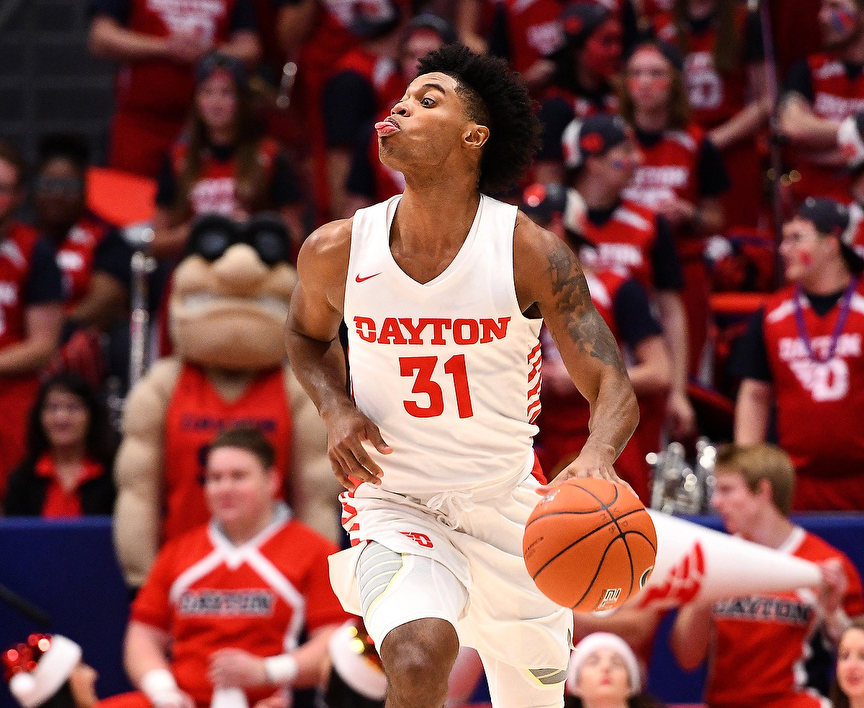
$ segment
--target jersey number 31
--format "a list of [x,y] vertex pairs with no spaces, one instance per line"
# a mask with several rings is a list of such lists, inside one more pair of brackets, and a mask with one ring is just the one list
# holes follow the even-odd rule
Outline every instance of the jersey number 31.
[[[414,417],[425,418],[440,416],[444,413],[444,400],[442,388],[433,378],[439,359],[435,356],[422,356],[418,357],[400,357],[400,376],[408,377],[416,376],[412,390],[414,394],[425,394],[428,398],[428,405],[424,406],[413,400],[404,400],[403,405],[408,414]],[[443,363],[443,371],[452,378],[455,392],[457,408],[459,418],[468,418],[474,416],[468,384],[465,356],[461,354],[452,356]]]

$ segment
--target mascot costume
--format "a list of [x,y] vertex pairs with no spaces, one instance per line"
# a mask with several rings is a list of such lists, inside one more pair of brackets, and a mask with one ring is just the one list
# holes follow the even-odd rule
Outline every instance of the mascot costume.
[[137,588],[143,583],[159,547],[167,540],[209,520],[201,485],[202,464],[207,445],[221,429],[236,425],[257,426],[277,450],[276,464],[285,481],[285,495],[299,519],[338,543],[339,514],[337,500],[340,488],[331,472],[327,453],[326,430],[314,406],[293,375],[284,355],[283,328],[297,273],[289,263],[289,242],[283,225],[271,217],[258,217],[242,227],[223,217],[208,216],[197,222],[191,231],[185,256],[174,271],[168,310],[174,355],[157,360],[130,392],[123,411],[123,439],[114,465],[118,494],[114,517],[114,544],[128,586]]

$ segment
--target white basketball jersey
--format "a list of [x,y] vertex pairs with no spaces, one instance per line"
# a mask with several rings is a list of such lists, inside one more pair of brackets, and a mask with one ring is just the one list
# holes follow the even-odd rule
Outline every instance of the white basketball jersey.
[[516,297],[513,269],[513,237],[517,208],[482,195],[472,227],[458,254],[441,274],[423,285],[412,279],[396,264],[389,247],[390,228],[401,194],[385,202],[358,211],[354,216],[344,309],[349,341],[349,360],[352,392],[357,408],[379,426],[383,439],[394,449],[391,455],[371,454],[384,472],[382,488],[420,498],[447,490],[471,490],[522,478],[533,466],[532,439],[538,429],[533,423],[539,413],[541,355],[538,336],[542,320],[524,318]]

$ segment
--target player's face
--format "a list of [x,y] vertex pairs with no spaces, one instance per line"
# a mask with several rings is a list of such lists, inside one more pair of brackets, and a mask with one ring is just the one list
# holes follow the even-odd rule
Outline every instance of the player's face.
[[90,418],[89,412],[85,403],[81,398],[72,392],[61,389],[53,389],[47,393],[42,408],[40,419],[46,437],[51,445],[56,448],[74,448],[85,444]]
[[18,185],[19,175],[15,166],[9,163],[4,160],[0,159],[0,223],[6,220],[17,208],[21,200],[21,191]]
[[820,272],[831,255],[831,244],[829,239],[821,235],[810,221],[796,217],[783,226],[781,243],[779,248],[784,264],[786,280],[792,282],[800,282],[809,275]]
[[237,112],[237,94],[234,80],[228,72],[217,70],[199,84],[196,94],[197,109],[202,121],[209,129],[223,131],[233,127]]
[[598,648],[585,659],[578,677],[575,693],[585,701],[616,700],[623,701],[630,693],[629,676],[624,658],[612,648]]
[[226,528],[252,525],[258,520],[266,516],[273,503],[277,482],[275,472],[265,469],[258,458],[246,449],[227,447],[220,447],[211,451],[208,457],[204,481],[205,496],[212,516]]
[[854,0],[822,0],[818,16],[823,43],[826,48],[838,48],[845,45],[860,34],[861,14],[856,5]]
[[637,50],[631,57],[627,64],[626,71],[626,88],[637,110],[649,111],[661,109],[667,106],[670,99],[673,70],[669,62],[660,51],[653,47],[648,46]]
[[718,468],[715,472],[715,484],[710,503],[720,516],[727,531],[732,534],[740,534],[746,537],[748,529],[752,527],[753,522],[764,513],[764,506],[757,494],[750,490],[740,473],[732,470],[725,470]]
[[864,630],[857,628],[851,628],[843,634],[838,648],[836,673],[839,686],[851,701],[864,699]]
[[46,226],[69,226],[75,223],[80,216],[85,206],[84,197],[85,193],[83,176],[73,164],[66,159],[59,158],[48,161],[42,168],[35,182],[34,191],[34,201],[39,222]]
[[386,121],[376,124],[379,144],[379,157],[384,164],[392,169],[403,171],[410,168],[432,172],[461,147],[464,131],[474,124],[468,119],[463,102],[457,92],[457,81],[453,78],[438,71],[419,76],[410,83],[404,96],[391,110],[391,114]]

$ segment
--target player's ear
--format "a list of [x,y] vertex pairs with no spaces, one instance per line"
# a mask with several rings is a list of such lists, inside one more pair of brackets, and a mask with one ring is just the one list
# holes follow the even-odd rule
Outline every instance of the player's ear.
[[472,123],[466,130],[463,135],[463,139],[467,147],[478,148],[482,147],[488,140],[490,132],[487,126]]

